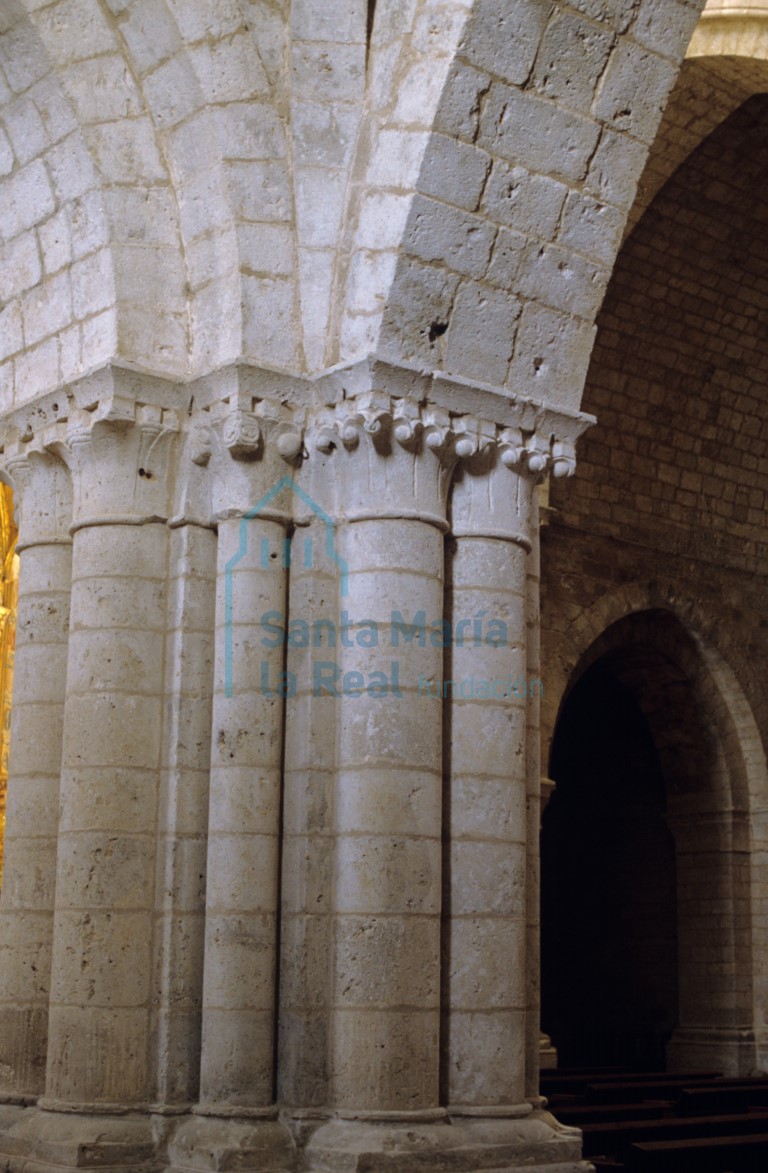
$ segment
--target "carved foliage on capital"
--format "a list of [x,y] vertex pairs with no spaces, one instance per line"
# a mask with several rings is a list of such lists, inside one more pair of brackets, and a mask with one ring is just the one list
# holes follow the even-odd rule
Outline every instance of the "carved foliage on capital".
[[[575,437],[568,432],[568,423],[556,426],[548,411],[533,404],[505,405],[505,415],[520,422],[502,425],[413,396],[370,390],[306,412],[276,400],[255,398],[240,391],[198,412],[189,431],[175,517],[210,524],[219,519],[245,514],[261,504],[274,517],[289,523],[298,501],[293,494],[269,496],[286,477],[296,477],[337,518],[351,520],[372,517],[418,518],[448,529],[448,501],[452,478],[480,487],[472,496],[467,524],[474,524],[476,512],[523,512],[523,498],[547,472],[563,476],[573,471]],[[511,509],[509,493],[514,492],[521,498]],[[496,469],[504,473],[506,481],[497,480]]]
[[174,455],[180,427],[177,413],[155,405],[142,404],[115,396],[108,401],[88,409],[77,408],[72,411],[66,433],[57,450],[71,470],[74,490],[73,525],[77,528],[88,524],[155,521],[164,521],[169,517],[175,473]]
[[494,435],[462,462],[453,481],[450,507],[452,532],[457,536],[489,536],[516,542],[529,550],[532,544],[535,513],[532,507],[537,485],[548,475],[559,477],[572,475],[575,470],[575,446],[579,428],[583,427],[583,421],[558,417],[543,409],[531,410],[532,405],[522,405],[519,425],[497,426]]
[[239,394],[228,401],[219,403],[199,414],[188,436],[189,466],[180,488],[179,515],[203,520],[208,523],[215,519],[247,513],[275,484],[298,467],[303,449],[303,427],[301,417],[295,412],[277,401],[253,399],[250,395]]
[[557,476],[571,475],[575,467],[575,429],[571,435],[569,421],[556,424],[550,413],[529,403],[520,406],[520,426],[502,426],[466,413],[451,411],[424,401],[390,396],[382,392],[369,392],[321,410],[310,429],[309,448],[330,457],[335,452],[343,470],[342,496],[338,511],[349,518],[388,511],[395,515],[429,517],[445,525],[451,479],[476,486],[472,508],[494,515],[500,511],[509,519],[513,513],[525,513],[525,501],[536,483],[548,473]]
[[15,512],[19,531],[18,548],[19,552],[31,545],[69,543],[72,518],[72,483],[69,469],[55,452],[55,446],[63,436],[63,425],[54,425],[36,436],[29,432],[6,438],[0,459],[3,478],[13,490]]
[[336,509],[339,516],[351,519],[372,516],[416,517],[432,521],[445,529],[448,487],[453,468],[460,455],[457,446],[461,441],[449,412],[429,404],[372,391],[323,409],[315,416],[309,437],[308,450],[323,454],[336,462],[338,476]]

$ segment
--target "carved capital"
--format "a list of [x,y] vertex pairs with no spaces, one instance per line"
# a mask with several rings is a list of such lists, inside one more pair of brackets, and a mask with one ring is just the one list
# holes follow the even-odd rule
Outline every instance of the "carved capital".
[[328,458],[328,470],[334,481],[335,500],[332,509],[339,518],[350,521],[380,518],[421,519],[446,530],[447,487],[462,444],[474,450],[478,439],[456,428],[448,412],[409,398],[392,396],[383,391],[367,391],[355,397],[322,409],[313,418],[308,434],[309,462],[317,452]]
[[[24,442],[17,439],[7,442],[0,458],[3,479],[13,488],[16,517],[19,528],[18,553],[31,546],[71,543],[70,528],[72,517],[72,486],[69,471],[60,458],[50,449],[41,443],[32,440]],[[48,440],[53,441],[54,437],[49,434]]]
[[[276,401],[256,398],[239,392],[200,413],[193,423],[187,441],[187,463],[180,481],[176,523],[184,519],[210,524],[219,519],[247,514],[286,477],[291,478],[299,466],[303,451],[303,425],[300,413]],[[281,493],[263,507],[267,514],[287,522],[290,518],[290,494]]]
[[308,431],[309,462],[318,452],[336,472],[334,513],[349,520],[377,517],[421,518],[446,529],[450,480],[455,477],[453,521],[460,532],[489,532],[530,544],[529,524],[530,498],[535,484],[551,472],[555,476],[571,475],[575,467],[575,438],[588,422],[584,417],[563,417],[529,401],[503,403],[504,423],[409,396],[395,396],[379,390],[368,390],[316,411]]
[[95,524],[137,524],[150,521],[164,521],[168,519],[173,481],[173,451],[179,431],[179,421],[176,413],[153,405],[145,405],[129,400],[113,399],[90,410],[76,408],[71,414],[65,439],[60,446],[60,453],[72,472],[74,495],[72,530]]
[[518,543],[527,550],[531,550],[538,513],[534,508],[534,493],[547,476],[571,476],[575,470],[575,440],[590,422],[588,417],[568,417],[529,402],[522,401],[510,404],[506,414],[518,417],[518,422],[495,426],[495,435],[459,464],[453,482],[450,507],[452,533],[460,537],[493,537]]

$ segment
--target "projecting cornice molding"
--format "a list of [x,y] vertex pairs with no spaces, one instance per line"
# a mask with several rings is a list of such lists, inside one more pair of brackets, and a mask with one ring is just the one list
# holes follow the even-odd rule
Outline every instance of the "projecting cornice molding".
[[[536,481],[549,474],[562,478],[575,472],[577,439],[594,421],[590,415],[558,411],[533,400],[501,394],[498,388],[371,359],[306,382],[238,364],[191,384],[177,384],[111,366],[11,413],[4,421],[0,457],[7,468],[36,454],[54,454],[71,470],[74,496],[72,531],[88,524],[138,524],[148,520],[215,525],[223,518],[244,515],[286,475],[312,479],[327,464],[343,463],[343,474],[328,508],[340,519],[363,517],[382,510],[376,493],[392,502],[397,516],[428,515],[447,529],[446,505],[451,484],[462,468],[475,479],[497,471]],[[290,504],[276,501],[269,511],[290,525],[298,500]]]

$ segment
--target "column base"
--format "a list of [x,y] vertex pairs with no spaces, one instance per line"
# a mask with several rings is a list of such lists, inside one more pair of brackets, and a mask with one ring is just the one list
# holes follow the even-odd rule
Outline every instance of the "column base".
[[115,1116],[46,1111],[36,1108],[23,1109],[6,1106],[0,1112],[0,1167],[7,1173],[58,1173],[63,1170],[98,1167],[100,1173],[124,1173],[128,1170],[144,1173],[159,1173],[164,1164],[157,1156],[157,1142],[149,1116],[133,1113]]
[[676,1029],[666,1048],[667,1068],[670,1073],[703,1070],[721,1070],[726,1076],[745,1076],[753,1074],[759,1069],[756,1041],[754,1031],[748,1028],[683,1028]]
[[424,1173],[517,1173],[534,1169],[542,1173],[586,1173],[593,1167],[581,1159],[581,1134],[579,1130],[563,1128],[547,1112],[535,1112],[522,1119],[462,1119],[457,1123],[431,1124],[383,1124],[336,1119],[320,1126],[308,1142],[300,1159],[299,1168],[309,1173]]
[[196,1115],[183,1121],[168,1144],[167,1173],[222,1173],[236,1170],[240,1173],[292,1173],[298,1168],[296,1148],[288,1128],[276,1120],[252,1118]]
[[535,1111],[523,1118],[462,1117],[435,1123],[333,1119],[320,1122],[305,1120],[293,1132],[283,1121],[189,1115],[178,1121],[130,1112],[123,1116],[91,1115],[0,1105],[0,1168],[6,1173],[57,1173],[67,1170],[98,1169],[99,1173],[405,1173],[519,1173],[589,1173],[593,1166],[581,1159],[581,1132],[559,1125],[547,1111]]

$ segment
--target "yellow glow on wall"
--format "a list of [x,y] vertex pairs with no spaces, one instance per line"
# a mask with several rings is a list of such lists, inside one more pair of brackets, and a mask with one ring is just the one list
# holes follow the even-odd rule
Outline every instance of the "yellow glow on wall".
[[11,699],[15,638],[18,588],[19,558],[16,553],[17,531],[13,516],[13,500],[12,489],[0,483],[0,618],[0,882],[2,874],[10,734]]

